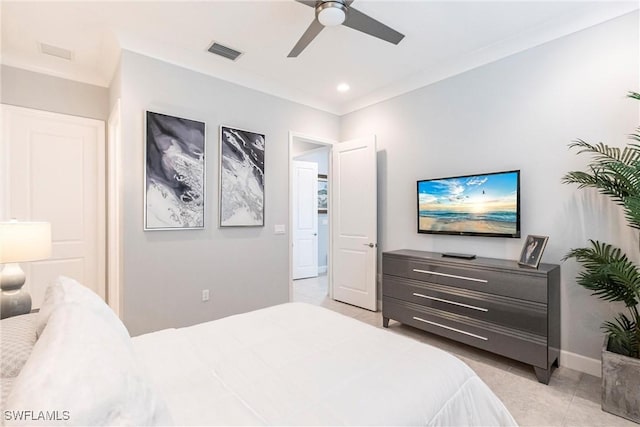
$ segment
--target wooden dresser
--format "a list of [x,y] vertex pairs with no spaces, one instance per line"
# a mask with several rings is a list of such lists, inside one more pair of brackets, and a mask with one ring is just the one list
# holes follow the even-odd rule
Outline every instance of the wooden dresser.
[[439,253],[410,250],[383,252],[383,325],[387,328],[390,319],[532,365],[539,381],[548,385],[552,365],[557,365],[560,346],[560,266],[552,264],[541,264],[537,270],[519,266],[516,261],[487,258],[463,259],[444,257]]

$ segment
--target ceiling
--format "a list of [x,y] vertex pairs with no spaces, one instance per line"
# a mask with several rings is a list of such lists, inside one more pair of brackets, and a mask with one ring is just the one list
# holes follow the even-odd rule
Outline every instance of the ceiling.
[[[405,39],[396,46],[345,27],[325,28],[298,58],[287,58],[288,53],[313,19],[314,9],[291,0],[229,1],[79,1],[71,2],[3,0],[1,4],[1,60],[4,64],[107,87],[116,68],[121,48],[137,52],[261,91],[337,114],[344,114],[605,21],[638,9],[638,1],[492,1],[409,1],[355,0],[352,6],[405,34]],[[213,40],[244,53],[236,62],[206,52]],[[41,42],[73,51],[73,59],[69,61],[40,53]],[[352,89],[344,93],[337,92],[336,85],[347,82]]]

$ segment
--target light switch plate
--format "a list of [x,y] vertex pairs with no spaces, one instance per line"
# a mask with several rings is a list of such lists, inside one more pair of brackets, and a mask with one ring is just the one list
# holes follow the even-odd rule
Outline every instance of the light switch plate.
[[274,227],[274,234],[285,234],[286,230],[285,225],[283,224],[276,224]]

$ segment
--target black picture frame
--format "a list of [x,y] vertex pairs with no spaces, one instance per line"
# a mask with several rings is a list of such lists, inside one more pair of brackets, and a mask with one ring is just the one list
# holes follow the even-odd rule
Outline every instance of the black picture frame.
[[328,176],[325,174],[318,174],[318,214],[326,214],[328,211]]
[[532,235],[528,235],[524,243],[518,263],[519,265],[538,269],[540,261],[548,240],[549,236]]

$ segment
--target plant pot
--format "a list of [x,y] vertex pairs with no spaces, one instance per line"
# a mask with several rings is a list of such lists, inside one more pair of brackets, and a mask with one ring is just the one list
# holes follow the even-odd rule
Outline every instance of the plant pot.
[[605,411],[625,418],[640,424],[640,359],[636,359],[608,351],[608,338],[606,336],[602,350],[602,393],[601,408]]

